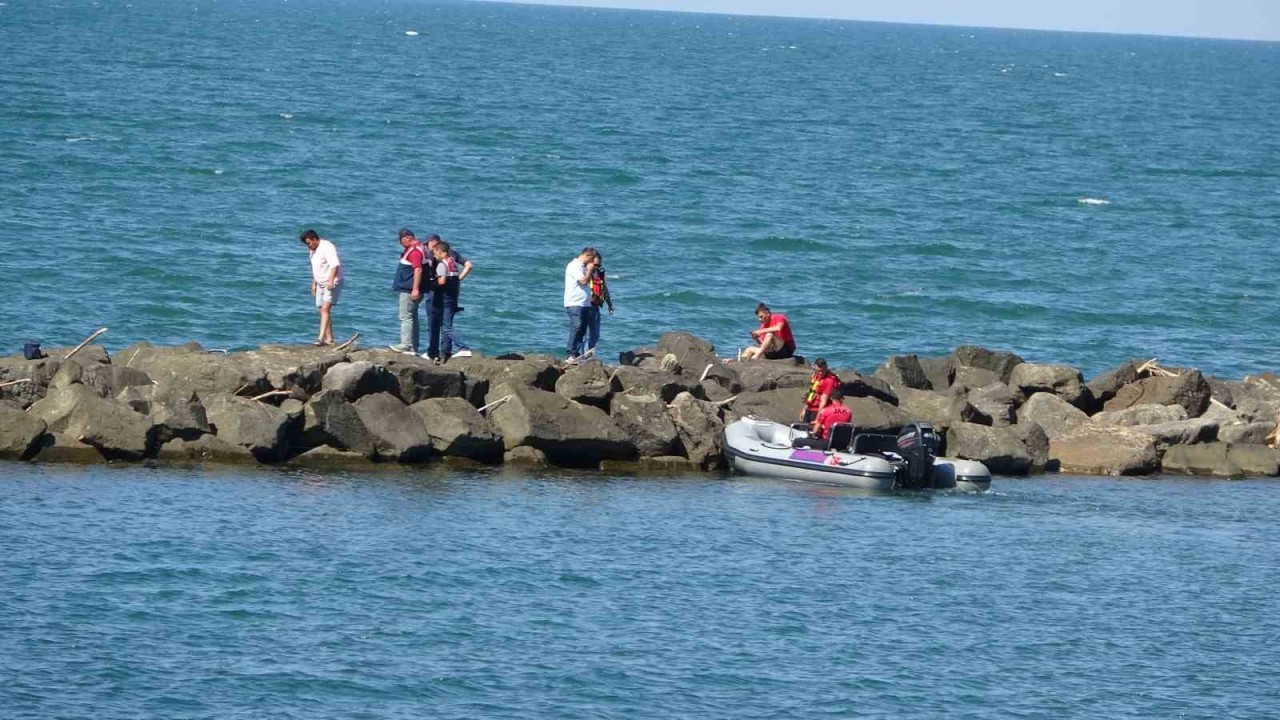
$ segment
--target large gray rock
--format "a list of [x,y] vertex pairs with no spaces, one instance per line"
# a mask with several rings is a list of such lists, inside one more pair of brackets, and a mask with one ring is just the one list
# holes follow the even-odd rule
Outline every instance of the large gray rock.
[[30,459],[38,463],[66,463],[85,464],[101,462],[103,455],[94,447],[62,433],[46,433],[41,437],[36,452]]
[[1158,448],[1181,444],[1186,445],[1212,442],[1217,439],[1218,431],[1217,421],[1207,420],[1200,418],[1147,425],[1135,425],[1132,429],[1150,436],[1156,443]]
[[399,396],[400,388],[397,377],[382,366],[366,361],[335,364],[325,372],[321,386],[322,390],[331,390],[339,392],[345,399],[352,402],[367,395],[384,392]]
[[17,407],[4,403],[0,403],[0,459],[28,459],[38,451],[40,442],[46,431],[47,423],[38,417],[30,415]]
[[1155,443],[1149,435],[1126,427],[1101,425],[1087,423],[1060,437],[1050,439],[1050,461],[1058,461],[1061,472],[1097,475],[1134,475],[1149,474],[1158,471],[1160,458]]
[[966,366],[956,366],[954,373],[951,388],[956,394],[964,394],[974,389],[986,387],[996,384],[1004,384],[998,373],[982,368]]
[[268,384],[274,389],[295,391],[303,399],[320,391],[324,376],[330,368],[347,361],[348,355],[343,351],[336,351],[331,347],[316,347],[312,345],[266,345],[258,349],[234,355],[241,357],[246,366],[261,367],[266,376]]
[[661,355],[673,355],[680,374],[700,382],[705,379],[716,382],[732,394],[743,390],[735,369],[727,367],[716,354],[714,344],[686,332],[666,332],[659,338],[658,347]]
[[662,398],[664,402],[670,403],[680,392],[688,392],[697,395],[702,393],[697,376],[689,377],[659,370],[649,371],[637,367],[621,366],[615,369],[615,376],[623,392],[643,394],[653,394]]
[[321,445],[328,445],[336,449],[352,451],[372,460],[377,456],[375,439],[354,407],[339,389],[326,389],[312,397],[305,407],[300,449],[308,449]]
[[1092,405],[1092,397],[1085,385],[1080,371],[1067,365],[1052,364],[1022,363],[1014,367],[1011,373],[1008,385],[1023,397],[1029,397],[1036,393],[1047,392],[1057,395],[1075,407],[1085,410]]
[[937,392],[945,391],[951,386],[955,371],[955,361],[951,355],[945,356],[924,356],[918,357],[918,362],[928,381],[931,389]]
[[163,348],[141,345],[131,347],[118,355],[116,365],[131,368],[145,373],[159,385],[169,389],[204,394],[226,393],[231,394],[256,395],[273,389],[261,362],[242,353],[227,353],[205,352],[186,346]]
[[1276,422],[1257,422],[1253,423],[1243,423],[1219,424],[1218,440],[1235,445],[1265,445],[1267,439],[1276,429]]
[[699,400],[689,393],[681,393],[674,399],[669,408],[669,414],[675,426],[686,457],[700,468],[705,470],[720,469],[724,467],[723,436],[724,424],[719,407],[705,401]]
[[490,403],[506,395],[511,397],[490,411],[490,420],[499,431],[508,450],[524,445],[540,449],[553,464],[569,467],[595,467],[604,459],[631,459],[637,452],[630,440],[607,414],[598,408],[575,403],[555,393],[524,386],[512,386],[503,384],[490,391]]
[[1163,472],[1180,474],[1231,477],[1254,476],[1275,476],[1280,473],[1280,451],[1259,444],[1244,444],[1238,445],[1222,442],[1192,445],[1175,445],[1166,451],[1163,461]]
[[328,469],[328,468],[354,468],[370,464],[370,458],[355,452],[331,447],[327,445],[320,445],[296,456],[289,463],[304,467]]
[[410,405],[428,398],[465,398],[467,386],[464,372],[450,362],[448,367],[435,365],[432,361],[387,350],[371,350],[351,354],[354,361],[367,361],[382,367],[397,378],[398,395],[404,402]]
[[645,394],[621,394],[614,397],[611,406],[611,416],[623,432],[632,438],[640,457],[652,457],[677,455],[679,447],[679,436],[675,425],[668,412],[667,405],[657,395]]
[[208,393],[200,396],[209,423],[220,440],[245,448],[260,462],[276,462],[284,460],[288,453],[287,431],[289,424],[289,416],[277,407],[246,398],[223,393]]
[[481,378],[488,381],[489,388],[502,384],[513,386],[525,386],[553,392],[556,384],[563,371],[557,359],[548,356],[532,355],[513,359],[495,359],[478,357],[464,358],[451,358],[447,364],[447,368],[460,370],[469,381],[475,378]]
[[93,363],[85,365],[74,362],[68,362],[62,364],[49,383],[49,390],[61,390],[72,384],[82,384],[94,390],[100,397],[109,398],[124,388],[138,386],[142,387],[154,385],[151,379],[146,373],[136,369],[106,364]]
[[899,387],[897,390],[899,401],[898,407],[910,418],[928,422],[944,434],[946,429],[959,422],[972,421],[972,413],[968,418],[962,417],[967,409],[972,410],[966,399],[938,392],[912,389],[908,387]]
[[1029,421],[1024,423],[1020,422],[1012,427],[1021,440],[1031,458],[1033,471],[1039,471],[1047,468],[1050,461],[1049,451],[1050,441],[1044,429],[1034,421]]
[[[899,401],[898,397],[889,383],[881,378],[870,375],[864,375],[852,369],[843,369],[836,372],[841,381],[841,389],[846,398],[864,397],[875,398],[891,405],[898,405]],[[809,385],[806,381],[805,388]]]
[[726,420],[732,422],[742,417],[751,416],[761,419],[787,424],[799,422],[804,399],[807,393],[806,387],[793,387],[757,392],[745,392],[739,395],[735,401],[726,407]]
[[414,404],[410,408],[420,419],[434,447],[446,457],[460,457],[486,463],[499,463],[503,459],[504,446],[501,436],[496,433],[491,423],[474,407],[464,400],[456,398],[431,398]]
[[946,438],[947,456],[980,461],[994,474],[1009,475],[1027,475],[1035,465],[1035,459],[1028,450],[1019,431],[1012,427],[992,427],[967,423],[956,423],[947,432]]
[[1119,410],[1099,412],[1092,417],[1094,424],[1104,425],[1130,426],[1155,424],[1185,420],[1189,417],[1186,409],[1180,405],[1155,405],[1148,404],[1134,406]]
[[1046,437],[1051,438],[1063,436],[1081,425],[1090,422],[1089,418],[1084,412],[1061,397],[1050,392],[1039,392],[1030,396],[1019,409],[1017,415],[1017,425],[1030,423],[1039,425]]
[[174,390],[154,392],[148,403],[147,413],[155,427],[157,442],[166,443],[175,438],[193,441],[205,434],[212,432],[205,407],[196,393],[189,391],[185,393]]
[[0,357],[0,384],[24,380],[30,381],[0,387],[0,400],[11,400],[23,408],[27,408],[47,394],[47,388],[63,362],[54,358],[47,358],[36,360],[26,360],[21,356],[16,357]]
[[[429,459],[433,452],[432,441],[419,415],[414,412],[397,397],[388,393],[377,393],[363,397],[353,405],[362,423],[374,440],[374,447],[377,457],[383,460],[404,463],[417,463]],[[466,404],[460,397],[456,399]]]
[[621,390],[621,384],[609,369],[605,368],[601,363],[592,362],[570,368],[556,381],[555,392],[571,401],[592,406],[608,411],[613,394]]
[[1190,417],[1198,417],[1205,411],[1209,404],[1212,391],[1202,374],[1197,370],[1191,370],[1178,376],[1170,377],[1159,376],[1143,378],[1120,389],[1113,398],[1104,405],[1106,411],[1118,410],[1144,404],[1167,405],[1179,404],[1184,407]]
[[915,419],[897,406],[875,397],[846,397],[844,403],[851,410],[853,423],[858,432],[885,433],[895,433]]
[[177,438],[168,441],[161,446],[157,453],[156,459],[167,462],[190,462],[208,461],[222,463],[252,463],[258,461],[249,448],[231,443],[213,435],[204,435],[192,440]]
[[1095,404],[1099,407],[1110,401],[1123,386],[1136,382],[1139,378],[1137,371],[1138,363],[1131,360],[1110,371],[1104,373],[1090,380],[1086,386],[1094,400]]
[[899,394],[903,388],[918,390],[933,390],[932,386],[917,355],[891,355],[873,374],[887,382]]
[[735,363],[734,367],[742,387],[740,392],[760,392],[774,389],[807,387],[813,369],[798,365],[788,358],[787,360],[757,360]]
[[994,372],[1000,381],[1008,383],[1013,369],[1018,365],[1024,362],[1023,358],[1013,353],[1000,351],[993,351],[982,347],[971,345],[965,345],[957,348],[952,352],[952,357],[957,367],[971,367],[984,369]]
[[50,394],[30,407],[28,414],[46,423],[48,432],[61,434],[73,440],[94,447],[108,460],[140,460],[154,449],[154,432],[150,421],[124,404],[102,398],[90,387],[77,383]]
[[970,390],[966,397],[967,401],[977,412],[977,416],[989,420],[979,424],[987,424],[997,427],[1007,426],[1013,424],[1016,418],[1015,412],[1017,407],[1018,400],[1007,385],[998,381],[984,387]]

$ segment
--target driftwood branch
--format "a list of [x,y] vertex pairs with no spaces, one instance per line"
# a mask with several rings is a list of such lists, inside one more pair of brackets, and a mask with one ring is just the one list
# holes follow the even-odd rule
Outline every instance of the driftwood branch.
[[356,343],[360,336],[360,335],[357,331],[352,337],[332,349],[335,351],[342,351],[347,349]]
[[704,369],[700,377],[698,382],[701,383],[706,380],[708,375],[714,366],[715,365],[709,363]]
[[68,353],[63,359],[65,360],[69,359],[95,339],[108,331],[108,327],[102,327],[93,333]]
[[277,390],[266,392],[251,398],[250,399],[257,401],[261,401],[268,398],[282,396],[292,396],[293,392],[290,390]]
[[1176,377],[1180,374],[1167,370],[1159,365],[1157,359],[1153,358],[1139,366],[1136,371],[1138,375],[1158,376],[1167,377]]
[[722,406],[730,404],[738,399],[739,395],[735,395],[726,399],[710,403],[715,406]]
[[0,383],[0,388],[3,388],[21,384],[33,382],[31,378],[25,378],[16,380]]
[[480,408],[479,408],[478,412],[482,414],[491,409],[495,408],[500,405],[511,399],[514,395],[508,395],[499,399]]

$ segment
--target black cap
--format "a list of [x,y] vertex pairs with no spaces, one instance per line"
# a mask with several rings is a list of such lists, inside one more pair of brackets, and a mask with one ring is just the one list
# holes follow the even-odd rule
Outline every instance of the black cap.
[[415,237],[414,233],[410,229],[406,228],[401,228],[398,232],[398,238],[411,237]]

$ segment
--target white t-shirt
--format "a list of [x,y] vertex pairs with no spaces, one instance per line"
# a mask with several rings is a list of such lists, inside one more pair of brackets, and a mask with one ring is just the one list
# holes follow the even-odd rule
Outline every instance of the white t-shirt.
[[326,284],[333,268],[338,268],[338,272],[334,282],[340,282],[342,278],[341,264],[334,243],[321,238],[316,249],[310,253],[310,261],[315,283]]
[[590,306],[590,296],[586,287],[578,283],[585,274],[585,264],[576,258],[566,265],[565,280],[564,307],[581,307]]

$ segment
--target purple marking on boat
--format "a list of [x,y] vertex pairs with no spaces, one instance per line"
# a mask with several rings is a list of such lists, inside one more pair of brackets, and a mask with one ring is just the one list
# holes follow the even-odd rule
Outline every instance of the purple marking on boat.
[[808,449],[794,449],[789,459],[808,462],[823,463],[826,459],[826,455],[823,451]]

